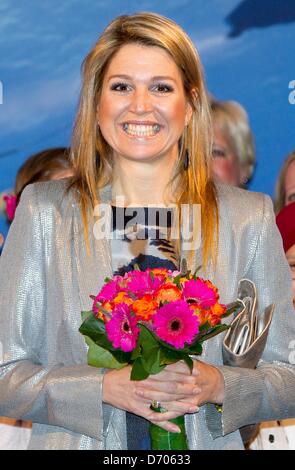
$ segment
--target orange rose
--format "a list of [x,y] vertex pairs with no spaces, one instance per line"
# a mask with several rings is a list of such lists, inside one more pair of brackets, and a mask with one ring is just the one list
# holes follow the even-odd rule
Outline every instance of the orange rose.
[[190,307],[194,310],[194,314],[199,317],[200,322],[200,326],[204,325],[207,322],[211,324],[210,320],[211,318],[211,314],[210,310],[201,309],[198,305],[199,304],[190,304]]
[[[102,303],[101,306],[104,310],[111,313],[113,309],[113,307],[111,303],[107,301],[106,301]],[[105,322],[108,320],[101,310],[98,310],[96,314],[96,317],[104,321]]]
[[132,306],[132,309],[140,321],[141,320],[148,321],[151,317],[154,313],[155,314],[158,307],[158,303],[154,300],[152,295],[148,294],[147,294],[142,297],[142,298],[135,301],[134,302]]
[[179,289],[175,284],[171,283],[167,283],[158,288],[157,293],[156,291],[155,297],[158,303],[167,301],[170,302],[178,300],[182,299],[181,298],[181,293]]
[[151,271],[155,276],[162,275],[166,277],[168,273],[168,270],[165,268],[155,268]]
[[113,304],[115,305],[121,303],[126,303],[127,305],[131,305],[133,302],[133,300],[129,297],[127,293],[123,291],[120,291],[113,300]]
[[226,311],[226,306],[218,303],[218,301],[211,309],[212,314],[216,315],[220,317],[223,316]]
[[218,303],[216,303],[212,308],[211,306],[210,324],[213,326],[218,325],[216,324],[220,323],[222,315],[226,312],[226,306]]

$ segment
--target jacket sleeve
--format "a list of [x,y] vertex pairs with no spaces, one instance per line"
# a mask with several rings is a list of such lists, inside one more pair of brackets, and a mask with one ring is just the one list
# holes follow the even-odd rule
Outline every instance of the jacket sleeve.
[[292,301],[291,276],[284,252],[281,237],[276,225],[271,199],[264,195],[264,205],[263,218],[254,257],[249,270],[244,277],[250,279],[256,284],[260,312],[271,303],[275,303],[275,310],[265,350],[255,370],[225,366],[218,367],[223,375],[225,383],[225,394],[222,413],[218,413],[212,404],[206,405],[206,417],[209,430],[214,438],[228,434],[244,426],[271,420],[277,420],[295,417],[295,313]]
[[48,366],[46,356],[46,328],[47,317],[46,294],[46,259],[44,247],[46,230],[38,206],[37,196],[33,184],[24,190],[0,260],[0,415],[21,419],[26,419],[34,422],[62,427],[99,440],[103,439],[102,383],[103,377],[101,370],[82,364],[67,366],[60,365]]

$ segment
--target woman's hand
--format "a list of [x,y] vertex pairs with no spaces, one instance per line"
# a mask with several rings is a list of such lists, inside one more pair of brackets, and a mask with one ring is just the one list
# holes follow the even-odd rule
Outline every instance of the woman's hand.
[[160,419],[170,420],[176,416],[175,412],[178,404],[183,404],[188,406],[189,411],[184,412],[196,412],[198,407],[206,403],[222,404],[224,399],[224,379],[219,369],[211,365],[195,359],[192,375],[190,372],[187,365],[182,361],[169,365],[159,374],[151,376],[146,380],[137,383],[135,393],[139,396],[150,401],[155,400],[161,402],[162,406],[167,409],[167,413],[162,413],[153,420],[157,421]]
[[[172,432],[178,432],[179,428],[167,420],[189,413],[193,413],[199,410],[196,404],[200,388],[196,386],[195,376],[191,375],[186,365],[178,366],[175,364],[166,367],[162,372],[143,381],[130,381],[131,366],[127,366],[119,370],[112,370],[105,373],[103,384],[103,402],[138,415],[156,424],[166,430]],[[151,410],[150,405],[153,400],[160,401],[163,407],[169,410],[165,413],[158,413]]]

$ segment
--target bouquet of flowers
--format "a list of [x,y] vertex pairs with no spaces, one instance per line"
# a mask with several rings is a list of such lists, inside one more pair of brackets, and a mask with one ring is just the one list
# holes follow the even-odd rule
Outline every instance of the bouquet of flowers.
[[[82,312],[83,322],[79,330],[85,337],[88,347],[88,364],[93,366],[112,369],[132,365],[131,380],[137,381],[146,379],[149,375],[158,373],[167,365],[183,360],[192,372],[193,362],[191,356],[202,355],[202,343],[230,327],[220,322],[222,318],[234,312],[235,306],[228,308],[220,303],[218,290],[209,280],[205,280],[190,272],[183,273],[159,267],[142,271],[136,269],[127,273],[123,276],[116,275],[111,279],[105,279],[105,283],[97,296],[93,297],[93,309],[89,312]],[[182,429],[180,434],[168,432],[151,423],[150,430],[152,449],[157,450],[161,449],[188,450],[183,415],[172,421]],[[154,411],[165,411],[154,407]]]

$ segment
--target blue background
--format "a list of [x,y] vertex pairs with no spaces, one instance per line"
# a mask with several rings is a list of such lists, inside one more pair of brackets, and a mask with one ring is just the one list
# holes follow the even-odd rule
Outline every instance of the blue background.
[[[295,146],[295,105],[291,105],[289,84],[295,77],[295,0],[195,0],[145,1],[77,0],[25,0],[0,0],[0,80],[3,86],[3,102],[0,106],[0,191],[13,187],[16,171],[26,158],[39,150],[53,146],[68,145],[77,104],[80,84],[80,66],[83,59],[109,21],[119,14],[141,11],[155,11],[176,20],[190,35],[198,49],[204,66],[208,89],[218,99],[233,99],[238,101],[247,109],[256,139],[258,165],[250,189],[273,195],[276,176],[285,157]],[[0,220],[0,232],[6,230],[3,216]]]

